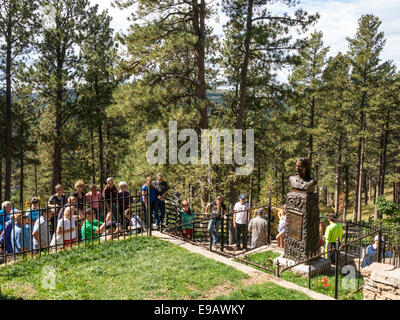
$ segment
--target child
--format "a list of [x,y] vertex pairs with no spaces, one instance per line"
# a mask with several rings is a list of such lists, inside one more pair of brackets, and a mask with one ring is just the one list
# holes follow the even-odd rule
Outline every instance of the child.
[[285,243],[284,242],[284,236],[286,228],[286,205],[284,205],[283,209],[278,213],[279,219],[278,231],[278,235],[276,236],[277,244],[278,247],[284,248]]

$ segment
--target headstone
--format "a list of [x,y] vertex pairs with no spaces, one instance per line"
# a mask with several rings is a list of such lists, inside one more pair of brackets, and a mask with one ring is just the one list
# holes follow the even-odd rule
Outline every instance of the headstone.
[[285,246],[284,257],[298,261],[305,260],[314,256],[320,252],[319,233],[319,218],[318,193],[314,192],[317,181],[310,177],[311,169],[309,159],[303,158],[299,158],[296,162],[296,176],[291,176],[289,180],[291,184],[291,190],[287,196],[286,210],[287,220],[287,225],[285,233]]

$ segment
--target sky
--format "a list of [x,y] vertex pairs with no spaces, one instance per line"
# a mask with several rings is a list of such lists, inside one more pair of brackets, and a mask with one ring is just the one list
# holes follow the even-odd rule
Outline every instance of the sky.
[[[317,12],[320,14],[320,19],[309,31],[322,31],[324,36],[323,39],[325,46],[329,46],[330,50],[327,56],[333,56],[340,52],[345,53],[349,47],[345,37],[353,37],[357,31],[358,19],[364,14],[372,14],[380,18],[382,22],[380,30],[384,32],[386,40],[386,44],[384,49],[381,54],[382,61],[393,60],[398,69],[400,65],[400,22],[398,18],[400,11],[400,0],[300,0],[300,4],[295,8],[302,8],[311,14]],[[99,10],[108,9],[110,15],[113,19],[111,25],[115,31],[127,31],[130,24],[128,18],[132,9],[119,10],[121,9],[111,7],[112,0],[89,0],[93,4],[99,4]],[[222,36],[222,26],[226,19],[223,15],[220,15],[219,21],[212,22],[216,33]],[[271,5],[271,11],[279,13],[286,12],[290,13],[286,6],[279,4]],[[278,78],[284,81],[287,77],[287,71],[282,71]]]

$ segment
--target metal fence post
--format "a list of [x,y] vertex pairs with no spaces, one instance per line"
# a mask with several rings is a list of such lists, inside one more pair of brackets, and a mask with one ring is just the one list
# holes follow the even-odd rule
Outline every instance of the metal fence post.
[[378,238],[377,255],[377,262],[380,263],[382,262],[382,225],[380,224],[378,228]]
[[150,236],[152,235],[152,229],[151,212],[151,188],[149,185],[147,188],[147,192],[146,196],[147,204],[146,213],[147,219],[145,220],[149,221],[147,223],[147,235]]
[[221,222],[221,252],[225,251],[224,250],[224,238],[225,240],[224,233],[224,213],[222,209]]
[[335,249],[335,299],[338,299],[338,288],[339,266],[339,250],[340,244],[339,239],[337,239]]
[[271,241],[271,237],[270,233],[271,225],[270,227],[271,223],[271,197],[269,197],[268,210],[268,219],[267,223],[268,233],[267,244],[270,245]]
[[279,260],[277,260],[277,264],[275,272],[277,277],[280,278],[280,265]]
[[346,246],[345,251],[345,264],[347,264],[347,260],[348,246],[347,247],[348,239],[348,230],[349,228],[348,221],[346,221],[345,234],[345,242]]

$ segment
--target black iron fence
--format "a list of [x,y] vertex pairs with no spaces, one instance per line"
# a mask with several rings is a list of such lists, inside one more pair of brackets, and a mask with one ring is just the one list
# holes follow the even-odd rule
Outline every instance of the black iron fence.
[[[0,244],[0,263],[8,263],[27,257],[31,257],[68,248],[107,241],[113,241],[136,235],[151,234],[154,229],[208,248],[218,253],[290,280],[301,275],[307,279],[307,286],[311,289],[321,292],[332,290],[329,294],[337,298],[348,298],[361,290],[363,283],[361,270],[366,258],[369,263],[376,261],[390,264],[400,268],[400,254],[399,233],[397,229],[385,226],[336,220],[343,226],[344,234],[342,238],[326,250],[321,249],[320,254],[305,260],[286,265],[278,259],[272,264],[270,260],[259,263],[254,262],[247,258],[253,250],[234,251],[233,247],[236,243],[236,237],[233,225],[233,214],[232,210],[220,216],[220,226],[218,230],[218,248],[212,247],[212,236],[208,228],[211,217],[202,213],[194,212],[192,222],[182,224],[182,214],[183,210],[179,194],[171,192],[166,196],[164,202],[165,210],[156,200],[152,201],[150,193],[143,195],[137,192],[126,192],[120,194],[116,193],[105,199],[101,196],[85,198],[81,200],[71,197],[64,203],[31,204],[29,209],[19,211],[12,208],[4,208],[0,218],[1,229]],[[260,208],[265,209],[268,224],[267,245],[278,232],[272,225],[273,217],[271,204],[245,210],[250,214]],[[193,225],[193,235],[189,238],[185,237],[181,229],[186,225]],[[376,252],[373,256],[368,250],[377,235],[379,239]],[[247,236],[247,242],[250,243],[251,232]],[[321,216],[321,222],[326,224],[326,219]],[[158,219],[159,225],[154,224]]]
[[77,247],[98,242],[119,240],[134,235],[142,234],[146,232],[151,234],[153,201],[151,206],[145,203],[151,203],[150,194],[144,199],[141,193],[131,193],[127,191],[119,194],[115,193],[105,199],[100,193],[91,197],[83,197],[79,198],[73,197],[66,198],[60,195],[56,201],[43,203],[32,203],[28,209],[19,210],[7,204],[0,214],[0,263],[5,264],[24,258],[31,257],[71,247]]

